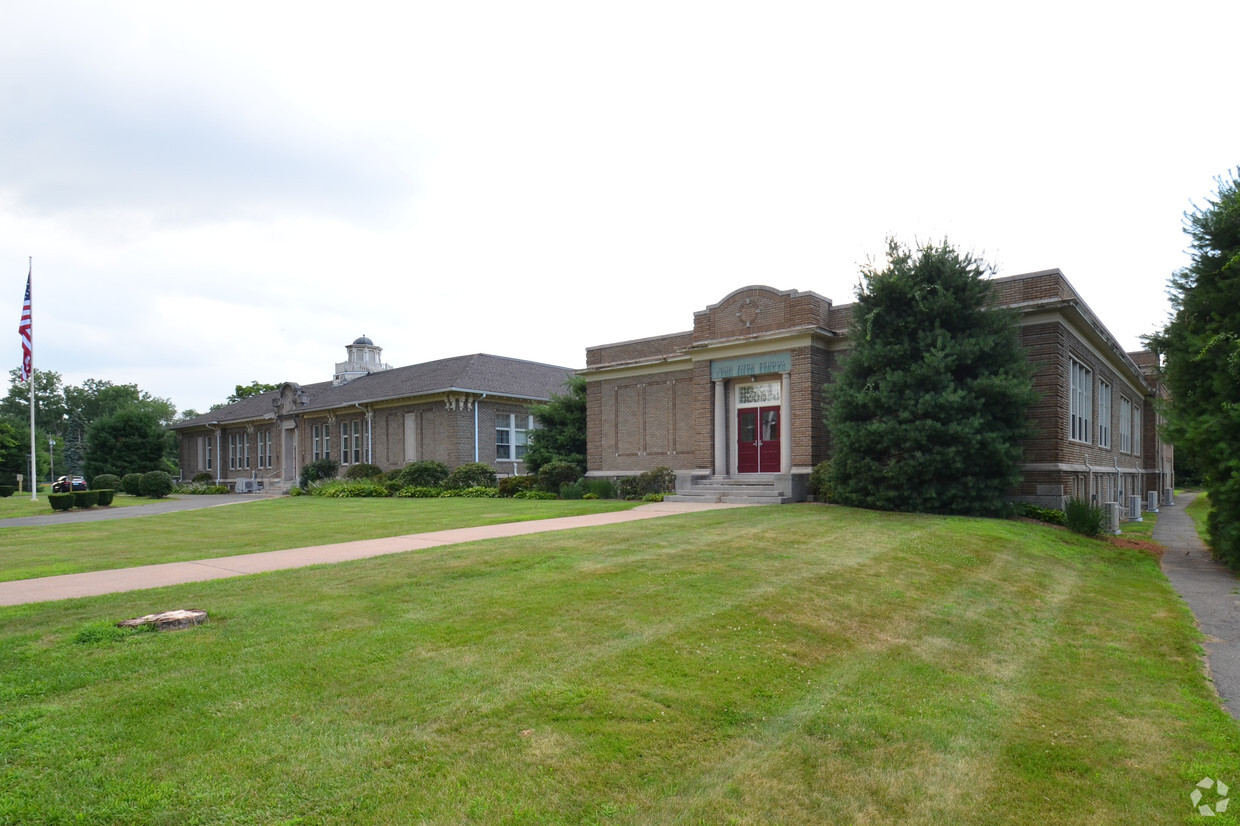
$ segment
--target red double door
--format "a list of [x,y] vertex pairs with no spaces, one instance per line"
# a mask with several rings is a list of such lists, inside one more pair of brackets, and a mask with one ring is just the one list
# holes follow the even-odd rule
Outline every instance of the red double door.
[[737,473],[777,473],[781,471],[780,422],[780,406],[768,406],[740,409],[737,413]]

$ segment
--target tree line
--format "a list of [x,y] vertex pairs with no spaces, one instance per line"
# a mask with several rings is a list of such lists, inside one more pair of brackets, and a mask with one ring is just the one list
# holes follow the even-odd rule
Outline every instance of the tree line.
[[[53,470],[58,475],[78,474],[89,478],[104,472],[119,474],[156,470],[177,471],[178,447],[176,436],[165,428],[176,417],[176,409],[170,400],[152,395],[133,384],[117,384],[107,380],[87,379],[79,385],[67,385],[55,370],[35,373],[35,454],[39,481],[46,481]],[[30,475],[30,385],[19,380],[19,370],[12,369],[7,395],[0,402],[0,484],[13,484],[16,474]]]

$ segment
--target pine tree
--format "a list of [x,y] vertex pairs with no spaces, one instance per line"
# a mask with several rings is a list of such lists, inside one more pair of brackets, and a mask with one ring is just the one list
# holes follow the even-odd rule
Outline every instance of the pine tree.
[[885,269],[864,268],[855,306],[851,351],[836,382],[828,387],[828,422],[833,442],[831,477],[836,502],[885,510],[954,514],[998,515],[1008,510],[1005,494],[1020,481],[1021,440],[1031,433],[1026,411],[1033,399],[1032,370],[1019,343],[1014,312],[990,306],[989,266],[946,244],[921,246],[914,252],[890,240]]
[[1216,552],[1232,566],[1240,568],[1240,183],[1235,172],[1230,180],[1218,179],[1218,195],[1185,215],[1185,230],[1191,239],[1191,264],[1171,276],[1169,289],[1173,310],[1172,319],[1161,333],[1146,338],[1147,345],[1165,356],[1164,377],[1172,400],[1166,411],[1166,437],[1200,474],[1213,508],[1209,522],[1210,541]]
[[567,381],[567,395],[553,395],[547,403],[532,406],[531,411],[538,423],[538,427],[529,433],[529,444],[524,460],[527,472],[535,473],[544,465],[552,461],[569,462],[584,471],[586,467],[586,383],[584,378],[575,375]]

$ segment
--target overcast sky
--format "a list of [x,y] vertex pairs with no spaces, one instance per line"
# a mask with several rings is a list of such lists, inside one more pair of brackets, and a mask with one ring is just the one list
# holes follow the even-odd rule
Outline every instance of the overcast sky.
[[1216,190],[1215,178],[1240,164],[1240,126],[1232,36],[1240,24],[1240,3],[827,3],[633,2],[169,3],[0,0],[0,297],[10,300],[9,367],[19,365],[18,319],[29,257],[33,257],[35,364],[77,384],[89,377],[131,384],[199,412],[224,399],[237,383],[328,380],[350,341],[366,333],[394,366],[478,351],[580,368],[586,346],[689,329],[693,313],[747,284],[816,291],[842,304],[853,300],[860,265],[882,255],[888,235],[908,244],[945,239],[992,262],[1001,276],[1059,267],[1126,349],[1165,323],[1167,276],[1187,262],[1181,215]]

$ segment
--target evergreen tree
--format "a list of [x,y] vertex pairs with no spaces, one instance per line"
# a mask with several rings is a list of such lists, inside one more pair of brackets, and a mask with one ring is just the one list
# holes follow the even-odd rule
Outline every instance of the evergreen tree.
[[531,412],[537,420],[539,426],[529,434],[529,444],[524,459],[527,472],[533,474],[550,461],[564,461],[575,465],[584,472],[586,468],[586,383],[584,378],[575,376],[567,381],[568,394],[554,395],[547,403],[531,406]]
[[166,450],[168,435],[155,412],[136,408],[126,408],[94,422],[87,431],[84,475],[89,479],[101,473],[110,473],[118,476],[164,469],[161,462]]
[[1014,312],[990,307],[989,267],[969,255],[962,255],[947,244],[922,246],[914,252],[890,240],[885,269],[864,268],[854,307],[852,349],[836,382],[828,387],[828,423],[833,441],[831,477],[836,502],[886,510],[955,514],[998,515],[1008,510],[1005,495],[1020,480],[1021,440],[1031,433],[1025,411],[1033,399],[1032,370],[1019,343]]
[[1210,542],[1217,553],[1233,567],[1240,567],[1240,179],[1240,169],[1229,180],[1219,179],[1217,196],[1185,215],[1185,230],[1191,239],[1191,264],[1171,276],[1169,289],[1173,310],[1172,319],[1161,333],[1146,338],[1147,344],[1165,357],[1164,376],[1172,400],[1166,412],[1166,437],[1175,444],[1178,470],[1182,456],[1199,474],[1213,506],[1209,519]]

